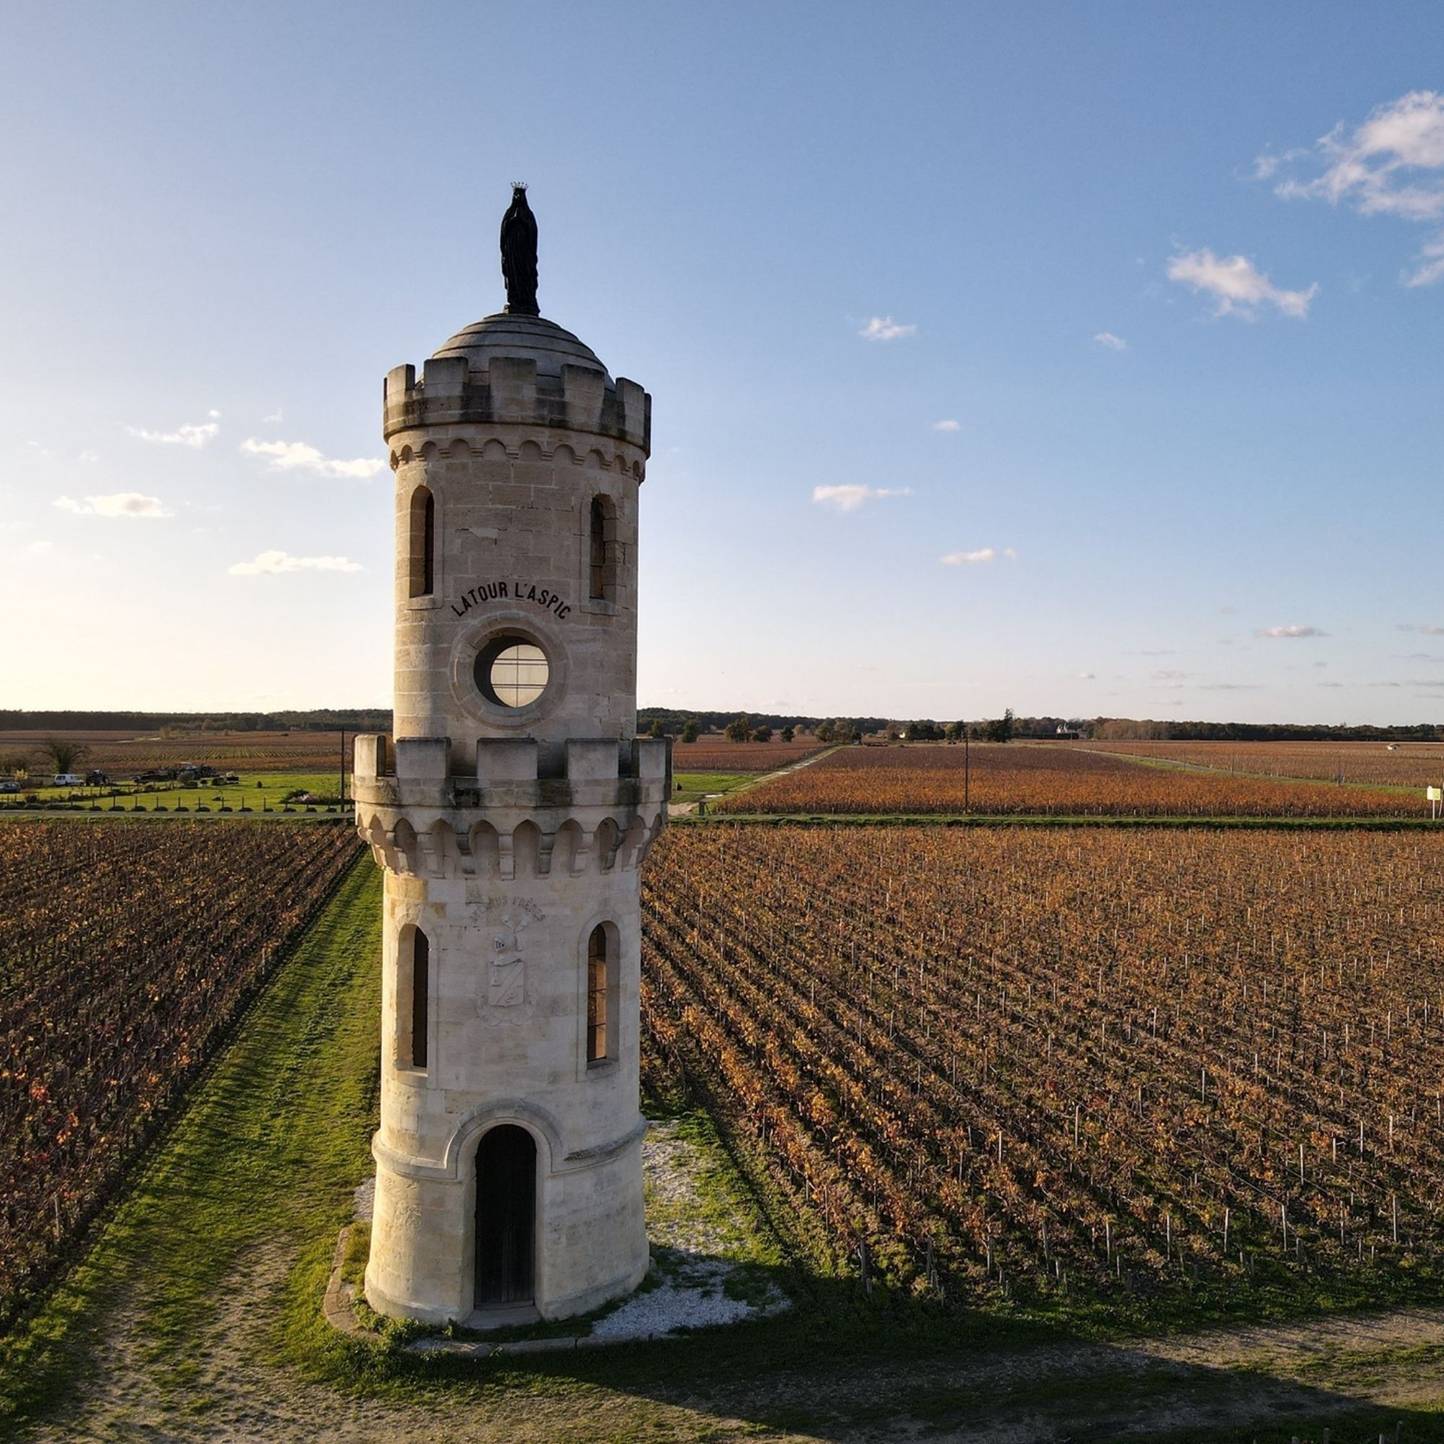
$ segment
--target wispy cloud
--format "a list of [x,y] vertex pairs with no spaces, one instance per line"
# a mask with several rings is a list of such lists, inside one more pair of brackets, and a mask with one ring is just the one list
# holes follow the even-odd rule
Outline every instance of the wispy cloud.
[[1423,635],[1444,636],[1444,625],[1424,624],[1405,623],[1396,625],[1397,630],[1408,632],[1416,632]]
[[172,517],[173,512],[166,508],[159,498],[136,492],[123,492],[106,495],[92,495],[79,500],[66,496],[58,497],[52,505],[71,514],[107,518],[140,518],[155,519]]
[[[1275,186],[1275,193],[1284,199],[1321,199],[1335,206],[1346,204],[1362,215],[1385,215],[1413,222],[1438,222],[1444,218],[1444,93],[1417,89],[1376,107],[1361,123],[1351,129],[1342,122],[1309,148],[1291,150],[1280,156],[1262,156],[1255,164],[1255,175],[1268,180],[1287,170]],[[1406,286],[1430,285],[1444,277],[1444,235],[1443,231],[1423,244],[1412,268],[1401,277]]]
[[1319,288],[1316,282],[1303,290],[1289,290],[1278,287],[1244,255],[1218,256],[1209,247],[1173,256],[1165,271],[1169,279],[1192,287],[1195,292],[1205,293],[1214,300],[1216,315],[1235,315],[1254,320],[1263,306],[1272,306],[1285,316],[1303,320]]
[[978,549],[952,552],[941,557],[942,565],[957,566],[987,564],[999,559],[1014,560],[1019,555],[1014,547],[998,548],[991,546]]
[[282,409],[278,408],[276,411],[263,417],[262,420],[264,424],[281,424],[284,420],[284,414]]
[[832,506],[844,512],[855,511],[871,500],[913,495],[911,488],[879,488],[856,484],[816,485],[812,492],[812,499],[814,503]]
[[932,423],[932,429],[939,432],[952,433],[960,431],[960,423],[955,419],[948,418],[939,420]]
[[918,329],[915,324],[907,324],[896,322],[892,316],[871,316],[857,334],[866,340],[876,342],[889,342],[915,335]]
[[1094,342],[1105,348],[1120,352],[1128,349],[1128,342],[1123,338],[1109,331],[1101,331],[1093,335]]
[[139,439],[155,444],[176,445],[197,449],[203,448],[216,438],[219,432],[219,411],[211,410],[205,422],[184,424],[172,431],[166,432],[131,426],[125,428],[129,434]]
[[300,441],[263,441],[248,437],[239,447],[243,453],[266,458],[272,470],[304,472],[334,478],[370,478],[385,468],[387,462],[378,458],[337,459],[327,457],[316,447]]
[[1304,639],[1325,637],[1330,634],[1312,625],[1289,624],[1260,629],[1255,633],[1258,637],[1268,639]]
[[239,576],[277,575],[308,571],[352,573],[362,570],[361,564],[344,556],[294,556],[282,550],[265,550],[250,561],[237,562],[228,568],[228,574]]

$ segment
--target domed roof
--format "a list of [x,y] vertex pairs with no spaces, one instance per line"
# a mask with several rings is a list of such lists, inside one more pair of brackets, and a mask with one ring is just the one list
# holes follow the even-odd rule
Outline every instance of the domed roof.
[[466,357],[473,372],[486,372],[492,357],[535,359],[538,376],[560,377],[562,365],[576,365],[602,372],[610,385],[612,379],[597,355],[573,334],[541,316],[503,313],[488,316],[468,326],[451,337],[434,354],[435,358]]

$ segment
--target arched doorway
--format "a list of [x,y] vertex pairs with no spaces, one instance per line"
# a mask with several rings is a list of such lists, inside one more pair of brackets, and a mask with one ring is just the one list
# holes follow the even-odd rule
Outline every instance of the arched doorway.
[[536,1148],[531,1134],[519,1126],[507,1124],[492,1128],[483,1136],[476,1153],[475,1278],[475,1307],[481,1308],[530,1302],[534,1299],[534,1259]]

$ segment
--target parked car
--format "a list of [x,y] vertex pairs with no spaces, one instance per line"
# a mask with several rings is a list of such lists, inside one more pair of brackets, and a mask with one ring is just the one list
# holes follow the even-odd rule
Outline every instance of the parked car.
[[20,790],[20,783],[13,779],[0,779],[0,793],[18,793]]
[[55,774],[52,780],[52,785],[58,787],[75,787],[83,785],[83,778],[78,774],[66,772]]
[[92,769],[85,774],[85,786],[108,786],[112,783],[110,777],[103,771]]

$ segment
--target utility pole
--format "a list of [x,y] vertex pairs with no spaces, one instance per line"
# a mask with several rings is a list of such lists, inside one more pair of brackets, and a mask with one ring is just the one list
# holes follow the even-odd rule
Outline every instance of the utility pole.
[[965,764],[964,769],[964,781],[965,785],[964,808],[965,813],[970,812],[970,757],[969,742],[970,736],[968,725],[965,721],[963,727],[964,753]]
[[341,804],[344,808],[346,801],[346,730],[343,726],[340,733],[339,782],[339,795]]

